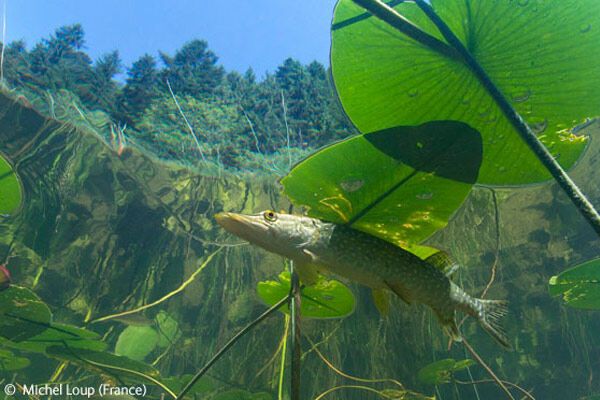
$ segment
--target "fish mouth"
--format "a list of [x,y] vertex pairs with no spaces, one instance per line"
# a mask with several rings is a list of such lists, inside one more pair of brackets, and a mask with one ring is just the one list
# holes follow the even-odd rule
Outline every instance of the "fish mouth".
[[217,223],[227,231],[239,237],[255,243],[257,235],[263,234],[267,231],[267,227],[262,223],[257,216],[239,214],[230,212],[222,212],[216,214],[214,217]]

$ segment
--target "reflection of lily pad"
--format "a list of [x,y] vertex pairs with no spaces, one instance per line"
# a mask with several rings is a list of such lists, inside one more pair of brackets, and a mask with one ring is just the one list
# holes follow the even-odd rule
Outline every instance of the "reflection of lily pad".
[[[302,289],[301,310],[302,316],[316,318],[338,318],[347,316],[353,312],[355,305],[355,298],[351,291],[339,281],[321,278],[315,285],[309,286]],[[260,298],[267,304],[271,306],[275,304],[288,295],[291,286],[290,279],[290,275],[287,271],[280,273],[278,281],[267,281],[259,282],[257,290]],[[289,312],[287,305],[283,305],[280,310],[285,313]]]
[[12,286],[7,289],[0,292],[0,336],[4,337],[15,342],[20,342],[28,339],[42,332],[48,328],[51,318],[51,313],[47,305],[39,299],[37,295],[27,288],[16,286]]
[[423,258],[434,253],[434,249],[417,249],[417,245],[447,224],[452,215],[461,205],[476,181],[482,158],[482,143],[479,133],[467,125],[451,121],[437,121],[417,126],[402,126],[366,134],[331,145],[312,155],[297,165],[281,180],[285,193],[294,204],[306,208],[309,216],[336,223],[348,223],[354,228],[379,237],[409,250]]
[[476,363],[472,360],[468,359],[457,361],[453,359],[445,359],[430,364],[421,369],[418,373],[418,379],[423,383],[437,385],[450,382],[453,373],[457,371],[462,370]]
[[21,191],[20,184],[9,163],[5,159],[0,156],[0,214],[9,214],[15,211],[19,207],[21,200]]
[[600,258],[579,265],[563,272],[557,276],[553,276],[550,280],[549,285],[549,291],[552,296],[557,296],[562,295],[566,305],[577,308],[587,309],[600,310]]

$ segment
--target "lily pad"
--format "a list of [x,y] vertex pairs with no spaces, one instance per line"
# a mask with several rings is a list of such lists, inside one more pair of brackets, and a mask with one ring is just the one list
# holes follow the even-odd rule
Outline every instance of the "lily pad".
[[566,270],[557,276],[551,277],[549,283],[549,291],[552,296],[562,296],[566,305],[576,308],[595,310],[600,310],[600,258],[587,262]]
[[447,224],[453,214],[463,202],[476,181],[482,158],[482,145],[479,133],[465,124],[451,121],[435,121],[416,127],[398,127],[359,136],[331,145],[312,155],[298,164],[281,181],[285,193],[295,205],[305,207],[309,216],[332,222],[350,224],[354,228],[379,237],[424,257],[434,253],[435,249],[417,250],[416,245]]
[[[437,51],[405,35],[381,20],[368,14],[351,0],[340,0],[336,5],[332,28],[331,64],[335,85],[345,111],[361,132],[372,132],[400,125],[416,125],[435,120],[453,120],[465,122],[482,133],[485,155],[479,177],[479,183],[502,185],[522,184],[547,180],[550,176],[502,113],[496,103],[462,60],[449,52]],[[500,0],[492,1],[430,0],[433,9],[463,43],[494,83],[537,134],[539,138],[565,168],[572,166],[585,148],[586,140],[569,130],[586,119],[599,114],[600,94],[600,70],[594,57],[600,44],[600,27],[597,22],[600,14],[600,4],[597,0],[527,1]],[[438,30],[414,2],[404,1],[394,6],[395,10],[430,35],[445,43]]]
[[10,165],[1,155],[0,158],[0,214],[9,214],[15,211],[19,206],[21,202],[21,185]]
[[160,311],[156,317],[156,321],[159,338],[157,345],[160,347],[166,347],[172,344],[180,337],[181,333],[178,322],[170,315],[164,311]]
[[418,373],[418,379],[423,383],[437,385],[445,383],[449,383],[454,372],[465,369],[475,364],[474,360],[466,359],[457,361],[453,359],[443,359],[423,367]]
[[127,379],[128,381],[149,383],[147,379],[142,376],[147,376],[155,379],[159,377],[159,372],[152,367],[144,363],[121,356],[106,352],[101,352],[84,349],[77,349],[67,348],[63,346],[51,346],[46,349],[46,354],[57,359],[68,361],[73,363],[88,370],[105,374],[109,373],[122,379]]
[[51,312],[47,305],[33,292],[27,288],[16,286],[10,286],[9,288],[0,292],[0,336],[8,339],[14,342],[21,342],[39,334],[47,329],[50,324],[51,318]]
[[[313,285],[303,288],[301,294],[301,314],[303,317],[320,318],[341,318],[350,315],[353,311],[355,307],[355,299],[353,294],[345,285],[338,281],[334,280],[328,280],[322,277],[319,281]],[[275,304],[283,298],[287,296],[290,291],[291,283],[289,272],[285,271],[278,275],[278,281],[267,281],[259,282],[257,288],[259,297],[268,305],[271,306]],[[284,305],[279,310],[285,313],[289,313],[288,305]]]
[[23,357],[19,357],[10,351],[2,349],[0,349],[0,371],[12,371],[19,370],[25,368],[30,365],[29,359]]
[[141,361],[156,348],[159,340],[159,335],[152,327],[146,326],[128,326],[118,337],[115,347],[115,354],[124,356],[134,360]]
[[45,352],[46,348],[52,346],[66,346],[70,348],[94,350],[99,351],[105,350],[107,347],[106,343],[102,342],[99,334],[85,329],[63,324],[51,323],[46,330],[24,341],[17,343],[7,343],[6,345],[12,348],[18,349],[23,351],[41,353]]

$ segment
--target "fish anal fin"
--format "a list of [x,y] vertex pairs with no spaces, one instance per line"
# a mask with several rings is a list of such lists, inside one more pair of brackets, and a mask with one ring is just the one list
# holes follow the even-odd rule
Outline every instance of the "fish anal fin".
[[409,305],[413,302],[408,292],[400,285],[385,281],[385,283],[391,291],[395,293],[399,298]]
[[386,289],[372,289],[372,295],[374,303],[377,309],[382,317],[386,317],[389,315],[390,307],[390,292]]
[[297,272],[301,282],[308,286],[314,285],[319,279],[319,271],[317,267],[313,264],[309,263],[295,263],[294,267],[296,272]]
[[448,277],[449,277],[458,270],[459,266],[445,251],[439,251],[423,260],[435,267],[444,273]]

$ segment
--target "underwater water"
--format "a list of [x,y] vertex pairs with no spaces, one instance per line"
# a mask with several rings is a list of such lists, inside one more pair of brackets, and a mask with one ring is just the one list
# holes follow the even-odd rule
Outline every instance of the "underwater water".
[[[287,59],[263,77],[227,70],[202,38],[182,38],[177,50],[159,57],[145,56],[123,67],[116,52],[92,61],[85,47],[82,25],[62,26],[36,46],[8,41],[4,53],[0,99],[0,264],[0,360],[0,385],[6,398],[176,398],[199,370],[238,332],[251,326],[186,393],[186,398],[223,400],[312,399],[510,399],[467,347],[471,346],[516,399],[594,400],[600,398],[600,298],[598,262],[581,275],[553,279],[568,269],[599,258],[599,236],[525,144],[488,89],[455,52],[424,11],[429,3],[391,2],[392,7],[430,36],[409,38],[363,8],[380,2],[341,0],[332,8],[331,53],[331,65]],[[557,160],[594,206],[600,207],[600,125],[594,118],[600,114],[600,74],[593,56],[600,42],[599,1],[437,0],[431,5]],[[313,285],[302,276],[300,319],[289,318],[288,304],[254,326],[252,322],[290,291],[290,267],[299,273],[303,265],[228,233],[214,218],[220,212],[252,214],[279,209],[354,228],[425,258],[440,248],[460,267],[449,279],[473,297],[508,301],[508,314],[501,319],[511,350],[499,346],[473,317],[455,317],[467,345],[451,342],[431,308],[417,301],[410,305],[391,292],[374,299],[370,288],[340,271]],[[357,254],[373,261],[360,266],[371,273],[384,274],[369,246]],[[425,281],[407,291],[438,300],[446,293],[419,293]],[[263,246],[284,247],[271,236]],[[299,344],[301,358],[295,360],[294,345]]]

